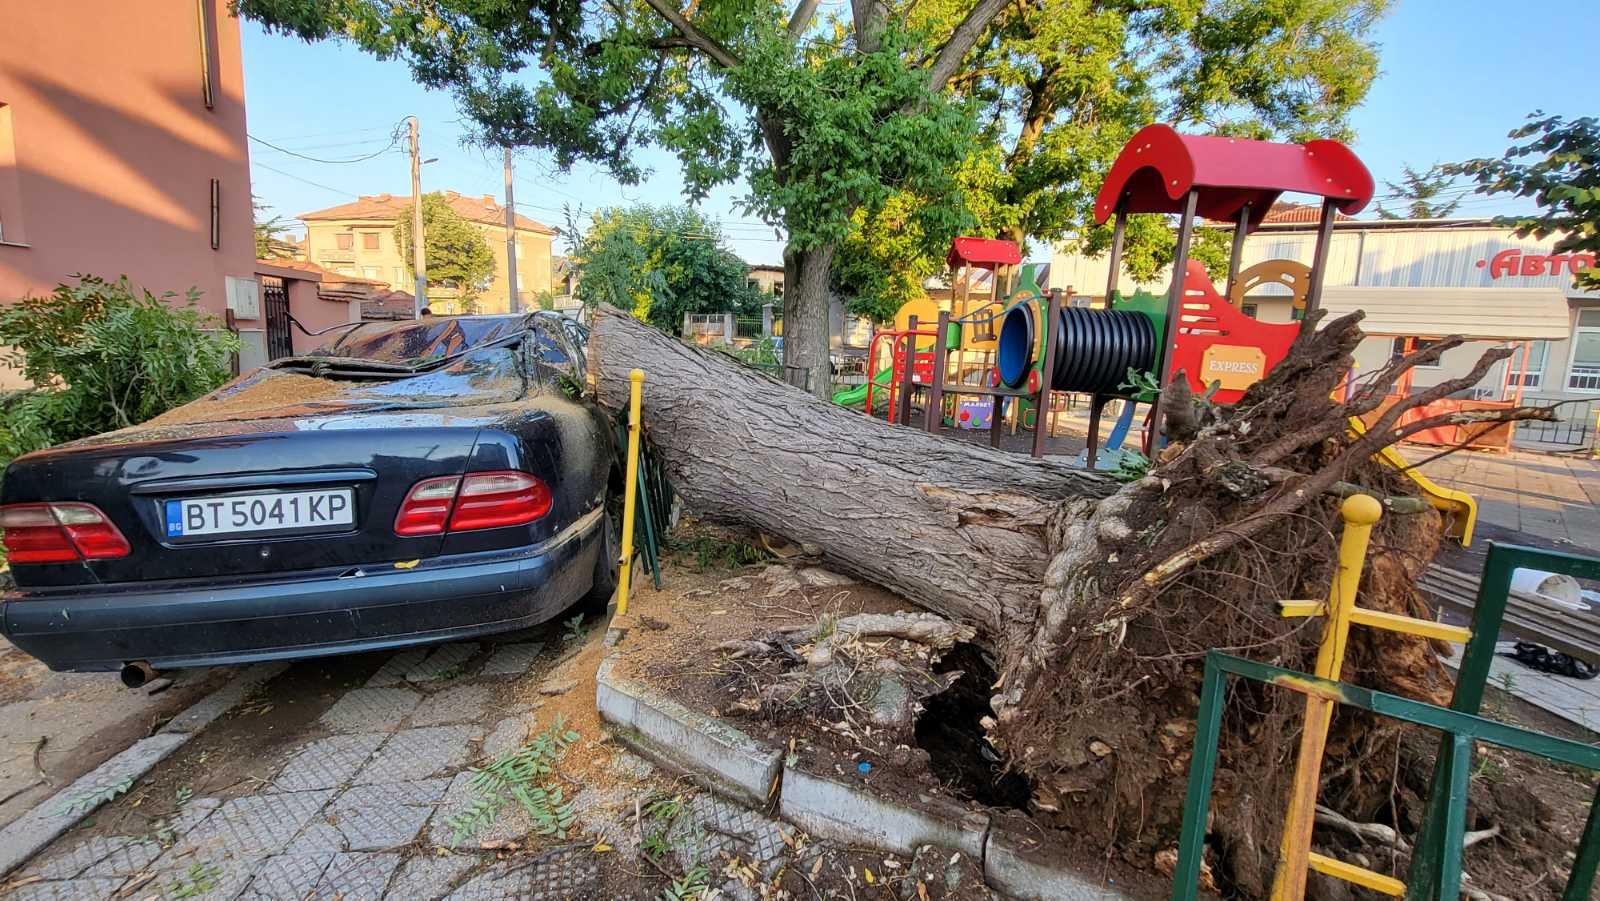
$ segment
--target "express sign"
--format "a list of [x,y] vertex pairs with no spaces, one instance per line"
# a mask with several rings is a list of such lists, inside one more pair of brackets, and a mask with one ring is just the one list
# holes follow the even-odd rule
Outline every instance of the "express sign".
[[1479,259],[1476,264],[1479,269],[1488,268],[1491,279],[1499,279],[1503,277],[1559,275],[1565,271],[1575,275],[1581,270],[1594,268],[1596,264],[1596,255],[1592,253],[1548,254],[1527,253],[1516,249],[1497,252],[1491,259]]

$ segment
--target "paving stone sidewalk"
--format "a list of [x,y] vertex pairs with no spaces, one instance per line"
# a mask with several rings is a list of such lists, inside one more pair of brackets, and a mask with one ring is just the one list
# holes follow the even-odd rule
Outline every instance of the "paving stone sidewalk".
[[[600,897],[605,856],[594,852],[589,838],[535,855],[497,855],[480,844],[520,839],[534,828],[518,805],[507,805],[493,824],[455,852],[450,819],[476,801],[468,768],[473,762],[519,747],[542,725],[535,712],[507,716],[489,706],[497,689],[511,679],[534,678],[542,646],[533,642],[487,648],[468,643],[397,653],[361,686],[347,690],[319,716],[304,738],[277,752],[269,777],[240,797],[193,797],[162,827],[145,834],[101,835],[85,829],[70,832],[12,875],[11,899],[203,898],[216,899],[563,899]],[[722,851],[738,851],[763,875],[779,871],[791,854],[772,818],[709,795],[695,795],[673,826],[672,839],[682,868],[716,864]],[[654,773],[648,762],[618,750],[608,767],[618,780],[602,779],[573,798],[583,836],[599,836],[616,848],[615,859],[634,859],[633,827],[621,823],[613,812],[629,806],[638,781]],[[734,883],[728,896],[745,897]]]

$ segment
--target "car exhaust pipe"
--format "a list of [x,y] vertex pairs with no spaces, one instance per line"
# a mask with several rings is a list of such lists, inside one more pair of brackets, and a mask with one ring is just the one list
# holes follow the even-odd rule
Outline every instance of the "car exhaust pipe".
[[120,679],[127,688],[134,689],[139,688],[157,677],[157,671],[146,661],[127,662],[120,671]]

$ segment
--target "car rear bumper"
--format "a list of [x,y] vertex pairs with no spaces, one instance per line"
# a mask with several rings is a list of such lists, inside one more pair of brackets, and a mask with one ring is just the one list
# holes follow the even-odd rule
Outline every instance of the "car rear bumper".
[[114,671],[131,661],[147,661],[157,669],[244,663],[368,651],[463,638],[535,625],[559,614],[590,587],[601,519],[592,513],[547,542],[530,547],[425,559],[410,568],[389,562],[353,570],[305,572],[270,580],[210,580],[11,591],[0,597],[0,633],[56,671]]

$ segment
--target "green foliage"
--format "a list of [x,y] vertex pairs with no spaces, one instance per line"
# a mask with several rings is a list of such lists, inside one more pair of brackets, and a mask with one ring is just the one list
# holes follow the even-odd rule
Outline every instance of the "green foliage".
[[661,901],[696,901],[704,896],[708,889],[709,871],[703,866],[696,866],[664,888],[660,896]]
[[[983,35],[1001,3],[984,0],[947,20],[906,27],[913,4],[865,4],[859,19],[834,10],[786,24],[789,11],[774,3],[709,0],[688,7],[637,0],[597,3],[518,0],[238,0],[238,13],[276,31],[314,40],[345,38],[378,57],[404,59],[425,86],[451,90],[485,145],[545,148],[563,170],[581,161],[597,165],[628,185],[646,177],[635,150],[653,144],[674,154],[683,168],[686,197],[699,201],[714,187],[742,180],[750,187],[742,205],[787,233],[790,257],[812,250],[826,253],[846,235],[857,209],[875,212],[903,189],[934,210],[924,217],[947,223],[960,215],[961,195],[953,174],[969,151],[976,126],[970,103],[941,93],[949,71]],[[826,359],[826,330],[807,327],[828,297],[813,268],[787,286],[786,304],[807,309],[785,341],[786,362],[809,366]]]
[[891,322],[901,305],[925,295],[924,283],[928,277],[938,274],[944,267],[944,255],[952,237],[972,223],[969,215],[943,223],[937,215],[930,218],[927,213],[940,211],[904,191],[890,198],[876,215],[858,209],[852,220],[852,230],[839,246],[833,273],[836,289],[847,299],[846,304],[850,315],[864,316],[876,322]]
[[[443,193],[433,192],[422,196],[422,214],[425,257],[428,285],[453,288],[467,305],[476,295],[486,288],[494,271],[494,257],[487,240],[478,226],[456,213]],[[397,219],[394,231],[397,247],[411,248],[412,206],[407,206]],[[412,256],[404,253],[408,272],[415,278]]]
[[529,817],[536,834],[565,840],[576,816],[571,802],[564,800],[563,790],[554,779],[554,767],[569,746],[580,738],[577,732],[566,728],[559,714],[554,723],[520,748],[504,753],[486,766],[471,768],[469,784],[476,796],[466,809],[445,821],[452,831],[452,846],[458,845],[494,822],[507,803],[516,802]]
[[1441,193],[1454,186],[1454,177],[1441,166],[1436,164],[1425,171],[1420,171],[1408,164],[1403,166],[1403,175],[1400,183],[1385,181],[1386,188],[1408,204],[1399,212],[1386,209],[1380,202],[1375,209],[1379,217],[1385,219],[1430,219],[1447,217],[1459,207],[1461,200],[1458,194],[1452,199],[1435,200]]
[[216,888],[223,871],[219,865],[196,862],[176,878],[167,888],[168,897],[175,899],[197,898],[208,894]]
[[75,796],[65,801],[58,809],[59,814],[77,814],[91,811],[105,803],[128,792],[135,780],[133,776],[129,776],[113,784]]
[[681,536],[667,536],[665,546],[668,553],[685,555],[691,559],[697,572],[703,572],[713,569],[735,569],[772,560],[774,556],[764,548],[732,536],[716,532],[702,532]]
[[[1600,253],[1600,120],[1590,116],[1569,120],[1535,111],[1526,124],[1508,133],[1514,143],[1500,159],[1480,158],[1445,167],[1447,174],[1467,176],[1477,183],[1477,194],[1511,193],[1532,199],[1542,212],[1531,216],[1498,217],[1496,223],[1515,229],[1519,236],[1559,236],[1553,248],[1560,253]],[[1600,289],[1600,268],[1580,271],[1574,280],[1579,288]]]
[[287,258],[292,256],[295,248],[289,241],[290,233],[290,225],[280,216],[276,215],[263,219],[262,215],[270,208],[252,197],[252,208],[256,217],[254,225],[255,254],[257,259]]
[[37,387],[0,398],[5,418],[0,428],[0,461],[55,443],[134,425],[212,390],[231,376],[230,355],[239,349],[238,338],[220,329],[221,323],[196,309],[198,292],[190,290],[185,306],[168,303],[176,294],[155,295],[137,289],[125,278],[112,282],[93,276],[80,276],[76,284],[61,284],[49,296],[25,298],[0,310],[0,344],[12,347],[5,359]]
[[586,631],[582,625],[585,616],[582,612],[569,619],[562,621],[563,628],[562,641],[576,641],[582,639]]
[[577,289],[578,299],[588,306],[603,302],[631,311],[638,318],[674,335],[681,331],[684,314],[734,312],[739,315],[759,315],[762,298],[748,283],[749,267],[725,246],[719,226],[689,206],[640,206],[606,209],[596,213],[570,257],[581,276]]
[[[1043,0],[1007,6],[995,23],[993,35],[970,54],[965,70],[952,80],[953,94],[974,104],[984,128],[958,172],[959,187],[975,224],[970,231],[1030,243],[1070,240],[1076,248],[1095,256],[1109,247],[1110,227],[1093,225],[1093,202],[1113,159],[1139,126],[1162,120],[1191,131],[1296,140],[1324,137],[1349,138],[1348,115],[1362,101],[1377,71],[1377,49],[1370,34],[1391,0],[1147,0],[1138,3],[1097,0]],[[887,223],[863,223],[861,239],[874,247],[877,261],[887,261],[910,276],[939,268],[953,231],[926,234],[921,255],[907,260],[892,222],[906,213],[891,203],[883,208]],[[1136,216],[1131,218],[1123,254],[1129,275],[1148,279],[1170,261],[1175,240],[1168,216]],[[912,23],[935,35],[969,6],[960,0],[916,4]],[[1198,229],[1194,254],[1215,277],[1225,272],[1227,235]],[[911,196],[912,206],[929,200]]]
[[1116,467],[1110,471],[1111,476],[1119,482],[1131,482],[1139,480],[1149,473],[1152,461],[1141,452],[1129,450],[1120,451]]
[[735,358],[748,365],[771,371],[780,366],[781,362],[772,338],[765,338],[748,346],[726,345],[716,345],[715,348]]

